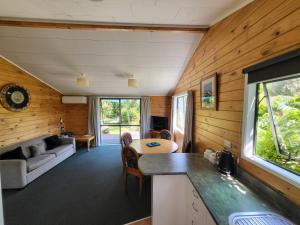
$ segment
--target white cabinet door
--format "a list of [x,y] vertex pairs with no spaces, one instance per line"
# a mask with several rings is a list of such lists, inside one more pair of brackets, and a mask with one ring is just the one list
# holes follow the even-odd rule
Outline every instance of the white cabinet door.
[[186,205],[186,193],[187,175],[157,175],[153,176],[152,185],[152,225],[181,225],[185,224],[187,212]]
[[155,225],[216,225],[205,206],[197,192],[194,188],[188,177],[185,175],[154,175],[152,182],[152,224]]
[[187,196],[189,204],[187,208],[188,208],[187,224],[198,225],[215,225],[214,221],[211,216],[203,202],[195,189],[189,179],[186,181],[188,182],[187,187]]

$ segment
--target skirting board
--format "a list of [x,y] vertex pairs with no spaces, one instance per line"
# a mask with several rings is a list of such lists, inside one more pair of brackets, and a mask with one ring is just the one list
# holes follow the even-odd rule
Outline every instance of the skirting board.
[[123,225],[134,225],[134,224],[142,221],[148,219],[152,217],[150,216],[148,217],[147,217],[131,222]]

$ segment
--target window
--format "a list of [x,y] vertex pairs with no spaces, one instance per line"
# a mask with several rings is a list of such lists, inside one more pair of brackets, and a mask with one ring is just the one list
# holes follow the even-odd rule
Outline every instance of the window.
[[243,71],[246,73],[246,81],[244,101],[243,138],[242,156],[243,158],[294,185],[300,188],[300,50],[292,52],[248,68]]
[[110,99],[106,98],[104,99],[100,99],[101,116],[100,120],[101,132],[101,144],[120,144],[120,137],[124,132],[128,132],[132,134],[133,139],[140,139],[140,99],[118,98],[112,98]]
[[186,107],[187,95],[182,95],[180,96],[176,96],[175,99],[175,105],[174,103],[175,109],[175,113],[174,111],[175,119],[175,127],[183,133],[184,131],[185,115]]
[[291,79],[267,82],[261,82],[257,84],[256,110],[255,145],[255,155],[265,160],[279,166],[296,174],[300,175],[300,96],[300,78],[293,78]]

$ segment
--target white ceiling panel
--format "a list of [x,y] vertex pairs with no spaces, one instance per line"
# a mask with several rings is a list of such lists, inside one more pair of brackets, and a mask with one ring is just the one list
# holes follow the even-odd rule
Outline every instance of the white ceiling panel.
[[221,18],[240,7],[252,1],[253,0],[28,0],[24,1],[14,0],[0,0],[0,16],[2,17],[32,19],[57,20],[74,21],[97,22],[109,22],[132,23],[165,24],[207,25],[214,23],[217,18]]
[[[146,32],[98,31],[50,29],[41,29],[6,27],[0,27],[0,52],[3,56],[36,76],[57,89],[64,94],[88,94],[111,95],[167,95],[174,89],[179,78],[189,59],[193,53],[203,34],[190,33]],[[82,89],[76,86],[76,79],[81,73],[85,73],[92,85],[86,89]],[[127,78],[123,76],[131,72],[139,82],[139,88],[135,89],[127,87]]]

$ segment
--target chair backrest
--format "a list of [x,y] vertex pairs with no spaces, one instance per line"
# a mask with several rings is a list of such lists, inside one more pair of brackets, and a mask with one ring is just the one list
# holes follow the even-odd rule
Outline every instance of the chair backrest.
[[136,151],[130,146],[128,146],[124,148],[125,152],[124,154],[125,162],[125,167],[138,169],[138,159],[139,157]]
[[130,133],[128,132],[126,132],[122,134],[121,139],[122,147],[123,145],[127,147],[132,143],[132,137]]
[[163,129],[165,130],[161,130],[160,133],[161,139],[171,140],[171,134],[169,130]]

